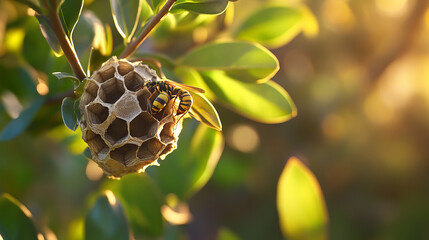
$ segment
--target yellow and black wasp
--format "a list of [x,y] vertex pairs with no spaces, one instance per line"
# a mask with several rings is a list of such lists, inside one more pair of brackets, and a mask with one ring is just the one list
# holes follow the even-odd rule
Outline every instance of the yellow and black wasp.
[[153,115],[161,111],[172,98],[179,98],[180,102],[179,101],[178,109],[176,115],[183,115],[182,117],[189,111],[192,105],[193,101],[192,97],[188,90],[195,92],[202,93],[206,92],[202,89],[198,88],[163,79],[164,80],[152,80],[145,82],[144,86],[146,86],[150,92],[154,92],[158,90],[159,94],[154,101],[152,105],[151,111]]

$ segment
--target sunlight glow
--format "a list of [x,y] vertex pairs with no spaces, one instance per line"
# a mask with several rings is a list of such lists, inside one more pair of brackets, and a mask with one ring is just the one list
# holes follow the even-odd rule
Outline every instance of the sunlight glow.
[[36,88],[37,92],[41,95],[47,95],[49,92],[49,88],[46,82],[47,81],[39,77],[37,78],[38,82]]
[[30,16],[35,16],[35,12],[36,13],[32,8],[28,8],[27,11],[27,15]]
[[206,28],[202,27],[199,27],[195,29],[192,34],[193,40],[196,44],[201,44],[205,42],[207,40],[208,36],[208,30]]
[[111,206],[115,206],[117,202],[116,198],[112,191],[108,190],[107,191],[106,189],[105,194]]
[[16,96],[11,92],[6,90],[5,90],[1,96],[1,99],[6,111],[12,119],[16,119],[19,116],[23,109],[23,107]]
[[168,194],[165,199],[165,202],[168,204],[161,207],[161,212],[164,217],[167,221],[173,225],[182,225],[188,223],[189,223],[192,218],[189,208],[187,204],[183,202],[181,202],[175,194]]
[[347,1],[343,0],[326,0],[323,5],[323,19],[327,26],[333,30],[337,31],[342,32],[350,30],[354,27],[355,23],[355,17],[350,7],[349,6]]
[[404,15],[406,12],[408,8],[409,2],[408,0],[376,0],[375,3],[378,10],[385,15],[394,17]]
[[101,179],[103,175],[103,171],[96,163],[92,161],[88,161],[88,163],[86,169],[86,174],[89,180],[93,181],[97,181]]
[[229,132],[228,137],[228,141],[231,146],[232,147],[237,150],[245,153],[249,153],[255,151],[258,147],[260,142],[258,133],[257,132],[253,127],[246,125],[239,125],[237,126],[236,126]]
[[37,236],[37,240],[45,240],[44,236],[40,233],[38,233]]

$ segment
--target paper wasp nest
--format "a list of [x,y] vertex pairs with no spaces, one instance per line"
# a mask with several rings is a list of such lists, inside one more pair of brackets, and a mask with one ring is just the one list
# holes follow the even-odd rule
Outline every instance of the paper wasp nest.
[[153,79],[159,79],[154,70],[139,62],[132,63],[126,60],[118,60],[114,57],[102,65],[100,69],[94,72],[91,78],[87,80],[79,107],[82,114],[80,124],[83,134],[83,139],[88,145],[92,155],[92,159],[110,176],[119,177],[129,173],[144,171],[146,167],[158,164],[156,160],[161,156],[161,159],[176,148],[178,137],[182,127],[176,116],[177,108],[172,100],[165,108],[153,117],[150,112],[151,105],[158,93],[153,94],[144,86],[144,82]]

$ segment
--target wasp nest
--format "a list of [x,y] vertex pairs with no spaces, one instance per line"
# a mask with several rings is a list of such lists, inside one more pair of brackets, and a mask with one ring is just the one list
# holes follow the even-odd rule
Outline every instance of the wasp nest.
[[114,57],[102,65],[100,69],[94,72],[91,78],[87,80],[79,107],[82,114],[80,124],[83,134],[83,139],[88,145],[92,155],[92,159],[110,176],[119,177],[129,173],[144,171],[146,167],[158,164],[157,159],[165,156],[176,148],[178,137],[182,127],[176,116],[177,108],[172,99],[165,108],[155,115],[151,115],[151,106],[158,93],[152,93],[143,85],[147,81],[159,78],[154,70],[139,62],[132,63],[126,60],[119,60]]

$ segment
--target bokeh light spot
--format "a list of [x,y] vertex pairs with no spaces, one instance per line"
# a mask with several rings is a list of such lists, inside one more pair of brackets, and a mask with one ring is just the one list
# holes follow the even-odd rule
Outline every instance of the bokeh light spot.
[[86,174],[89,180],[93,181],[97,181],[101,179],[103,175],[103,171],[95,162],[91,161],[89,161],[86,168]]
[[345,124],[343,120],[339,115],[335,114],[330,114],[323,119],[322,124],[322,130],[325,135],[330,138],[337,139],[343,136],[345,131]]
[[332,30],[342,32],[350,30],[354,27],[355,23],[355,17],[346,0],[328,0],[324,2],[323,9],[323,19],[326,25]]
[[11,92],[6,90],[7,91],[4,91],[1,97],[3,105],[4,106],[6,111],[12,119],[16,119],[22,111],[23,109],[23,107],[16,96]]
[[258,148],[259,144],[259,136],[257,132],[253,127],[246,125],[238,125],[233,128],[230,132],[229,136],[228,137],[228,142],[232,148],[242,152],[249,153],[254,151]]

